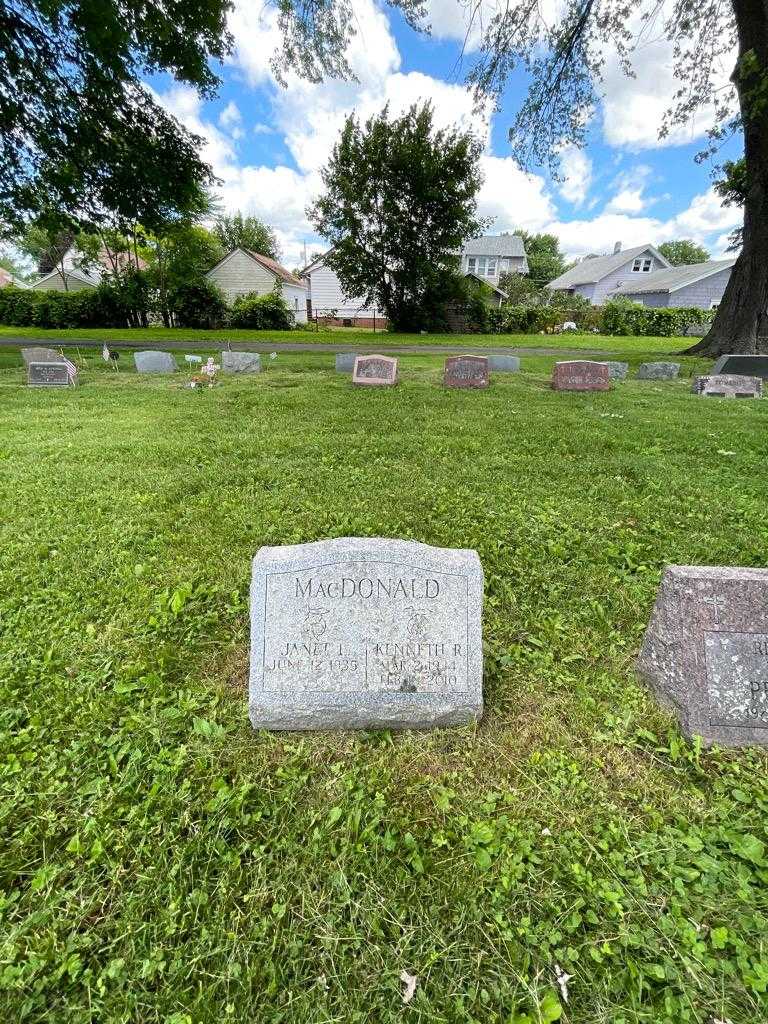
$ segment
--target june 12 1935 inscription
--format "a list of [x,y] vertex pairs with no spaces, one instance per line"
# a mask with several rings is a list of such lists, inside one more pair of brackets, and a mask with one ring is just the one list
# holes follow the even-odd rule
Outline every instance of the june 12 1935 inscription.
[[666,568],[637,667],[662,701],[675,710],[688,736],[699,735],[707,742],[730,746],[749,744],[768,746],[768,570],[748,568],[673,566]]
[[250,684],[250,715],[255,728],[292,729],[389,727],[400,728],[463,724],[479,717],[482,711],[482,647],[481,640],[482,570],[476,553],[396,540],[351,538],[260,550],[254,560],[251,600],[252,636]]

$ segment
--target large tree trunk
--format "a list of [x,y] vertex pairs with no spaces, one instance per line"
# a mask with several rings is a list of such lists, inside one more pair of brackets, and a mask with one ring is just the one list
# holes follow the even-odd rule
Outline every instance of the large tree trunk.
[[[716,356],[727,353],[751,353],[768,351],[768,104],[764,98],[768,85],[768,0],[732,0],[739,37],[739,61],[732,77],[737,87],[743,122],[747,186],[744,208],[743,246],[708,335],[688,352]],[[751,53],[756,57],[756,65],[751,65]]]

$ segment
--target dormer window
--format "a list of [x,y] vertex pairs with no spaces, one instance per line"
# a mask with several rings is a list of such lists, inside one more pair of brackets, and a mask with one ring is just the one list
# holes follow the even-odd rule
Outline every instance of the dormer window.
[[641,257],[634,260],[632,268],[632,273],[646,273],[651,271],[652,267],[652,258],[643,258]]
[[495,277],[497,273],[497,257],[481,257],[469,256],[467,259],[467,269],[469,273],[474,274],[479,277]]

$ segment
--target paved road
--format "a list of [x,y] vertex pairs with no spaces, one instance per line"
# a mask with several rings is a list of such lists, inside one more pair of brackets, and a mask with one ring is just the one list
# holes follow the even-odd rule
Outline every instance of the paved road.
[[[119,349],[152,349],[156,347],[165,350],[191,351],[200,350],[222,350],[228,347],[235,351],[324,353],[331,354],[348,352],[414,355],[475,353],[479,354],[578,357],[608,355],[611,350],[599,349],[582,349],[576,350],[548,347],[493,347],[461,345],[422,345],[418,346],[382,344],[320,343],[237,341],[228,346],[226,341],[124,341],[108,341],[110,348]],[[58,339],[52,336],[40,338],[2,336],[0,340],[0,347],[28,347],[41,346],[53,348],[65,347],[102,348],[103,341],[94,339],[80,339],[69,337]]]

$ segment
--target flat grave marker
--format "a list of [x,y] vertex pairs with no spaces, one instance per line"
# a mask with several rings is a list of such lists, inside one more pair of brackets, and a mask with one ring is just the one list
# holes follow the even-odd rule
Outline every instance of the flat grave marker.
[[638,670],[660,699],[676,713],[686,736],[700,735],[705,743],[732,746],[755,744],[768,747],[768,569],[726,567],[669,566],[665,571],[637,665]]
[[712,374],[723,374],[753,376],[768,380],[768,353],[760,355],[725,354],[719,357],[713,367]]
[[744,398],[763,398],[763,380],[759,377],[752,377],[734,374],[714,374],[695,377],[693,392],[703,397]]
[[370,355],[357,355],[354,362],[352,379],[354,384],[365,386],[394,386],[397,382],[398,359],[378,354]]
[[611,381],[609,369],[606,363],[583,360],[556,361],[553,372],[552,389],[562,391],[608,391],[611,387]]
[[467,724],[482,715],[482,625],[483,573],[476,551],[437,548],[415,542],[390,539],[348,538],[260,549],[253,561],[251,602],[250,718],[255,729],[419,728]]
[[472,355],[457,355],[445,359],[443,383],[445,387],[465,389],[486,389],[489,385],[489,367],[487,357]]

